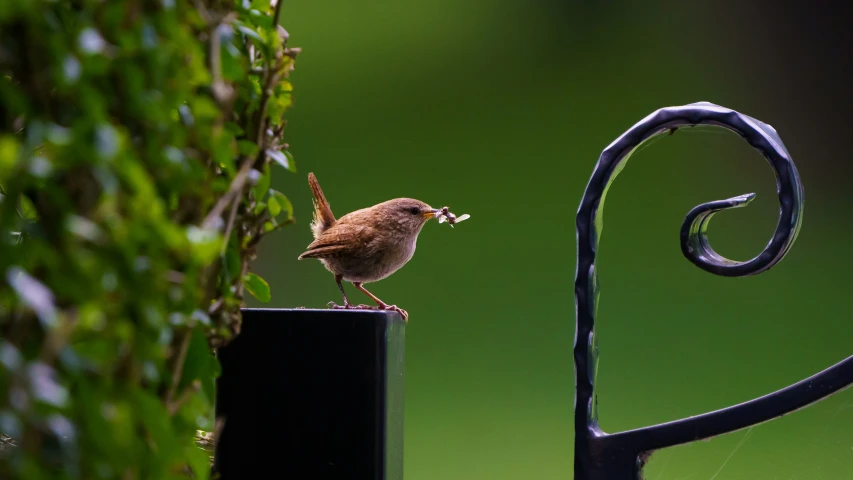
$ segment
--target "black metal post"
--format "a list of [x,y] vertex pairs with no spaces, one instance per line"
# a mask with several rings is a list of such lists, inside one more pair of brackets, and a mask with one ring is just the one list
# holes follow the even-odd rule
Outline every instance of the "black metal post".
[[241,334],[217,353],[223,370],[217,381],[216,418],[225,422],[215,452],[213,472],[221,480],[259,478],[401,480],[403,473],[403,412],[405,323],[400,315],[392,312],[361,310],[245,309]]
[[751,194],[702,204],[689,212],[681,227],[681,249],[687,259],[704,270],[721,276],[738,277],[761,273],[778,263],[788,252],[796,238],[802,222],[803,188],[797,171],[788,151],[774,129],[760,121],[727,108],[705,102],[659,109],[629,129],[602,152],[583,196],[577,215],[577,236],[578,252],[575,291],[577,321],[574,354],[576,377],[575,422],[575,480],[632,480],[640,478],[642,468],[652,451],[734,431],[778,417],[822,399],[853,384],[853,356],[803,381],[760,398],[721,410],[663,424],[612,434],[604,433],[597,423],[595,384],[598,351],[594,334],[594,323],[598,299],[598,285],[595,263],[603,222],[603,210],[605,195],[612,182],[636,148],[653,137],[687,127],[706,125],[722,127],[738,134],[767,159],[776,176],[780,210],[779,222],[769,244],[753,260],[738,262],[726,259],[713,250],[706,235],[709,220],[719,211],[746,206],[755,195]]

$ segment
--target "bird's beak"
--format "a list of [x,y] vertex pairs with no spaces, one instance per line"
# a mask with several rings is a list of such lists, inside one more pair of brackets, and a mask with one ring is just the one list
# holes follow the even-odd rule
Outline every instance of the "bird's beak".
[[442,210],[437,209],[433,209],[423,213],[423,217],[426,219],[430,219],[435,217]]

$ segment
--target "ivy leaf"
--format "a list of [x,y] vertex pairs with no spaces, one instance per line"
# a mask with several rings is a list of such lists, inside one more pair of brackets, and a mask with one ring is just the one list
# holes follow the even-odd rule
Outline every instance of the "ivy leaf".
[[237,140],[238,149],[239,153],[244,156],[250,157],[256,155],[258,150],[257,144],[251,141],[247,140]]
[[23,218],[27,220],[38,220],[38,215],[36,209],[32,202],[29,198],[25,196],[21,196],[19,206],[20,204],[20,213]]
[[244,14],[240,17],[251,23],[253,27],[258,27],[265,31],[273,28],[273,17],[271,14],[273,10],[270,0],[255,0],[249,5],[244,1]]
[[248,273],[244,278],[245,286],[249,293],[258,300],[265,303],[271,301],[271,294],[269,285],[263,278],[253,273]]
[[281,212],[281,207],[275,197],[271,197],[268,201],[268,207],[270,214],[274,217],[278,216]]
[[[160,449],[161,454],[148,457],[151,463],[149,467],[156,471],[167,468],[170,462],[179,450],[180,442],[171,427],[169,416],[165,407],[158,397],[140,388],[129,391],[134,413],[144,430],[146,437]],[[93,420],[98,422],[94,425],[101,426],[103,433],[91,435],[118,453],[122,451],[111,444],[111,438],[107,431],[109,421],[104,418],[102,397],[104,393],[95,394],[89,389],[89,395],[80,399],[81,404],[87,405],[88,415]],[[88,402],[93,402],[90,406]]]
[[200,263],[206,263],[212,261],[219,252],[221,247],[221,241],[220,234],[213,230],[207,230],[199,228],[195,226],[190,226],[186,232],[187,237],[189,241],[194,247],[193,253]]
[[200,480],[208,480],[210,477],[210,467],[208,457],[208,453],[194,445],[185,446],[184,454],[188,461],[190,467],[193,473],[193,478]]
[[251,38],[259,43],[259,45],[264,45],[264,40],[260,34],[256,31],[238,22],[234,22],[238,30],[246,36]]
[[271,149],[267,149],[265,152],[266,154],[280,165],[286,169],[291,171],[295,171],[295,165],[292,154],[285,150],[281,151]]
[[225,254],[225,265],[227,278],[229,284],[233,278],[234,279],[239,277],[240,269],[241,268],[238,244],[235,236],[232,236],[232,239],[229,239],[229,246]]
[[251,4],[251,8],[259,10],[265,12],[269,11],[271,4],[269,0],[252,0]]
[[285,213],[286,220],[292,218],[293,212],[293,207],[289,199],[282,193],[276,190],[270,190],[270,201],[274,199],[280,207],[281,212]]
[[11,170],[17,162],[19,147],[13,136],[4,136],[0,138],[0,172]]
[[[234,122],[226,122],[224,125],[225,129],[232,133],[236,137],[244,135],[244,131],[241,126]],[[245,142],[255,144],[247,140],[240,140]],[[240,143],[238,140],[238,144]]]
[[214,400],[215,390],[215,378],[219,370],[218,361],[214,355],[211,355],[206,336],[202,328],[194,328],[191,334],[190,342],[180,380],[179,387],[179,392],[187,388],[195,381],[201,382],[201,390],[206,397],[208,402],[212,404]]
[[190,100],[192,114],[198,119],[215,119],[221,114],[220,110],[216,103],[211,98],[199,96]]
[[213,138],[213,156],[216,163],[221,165],[228,170],[232,170],[235,168],[234,159],[237,150],[235,144],[233,135],[227,131],[222,131]]
[[292,153],[287,150],[282,151],[286,157],[287,158],[289,167],[286,168],[292,172],[296,172],[296,167],[294,158],[292,154]]
[[241,22],[235,21],[234,24],[241,33],[252,40],[259,48],[264,56],[264,57],[269,58],[271,57],[271,46],[269,40],[264,38],[258,31],[245,25]]
[[271,172],[269,166],[265,164],[263,172],[261,176],[258,180],[256,184],[252,188],[252,192],[255,199],[259,200],[263,199],[269,189],[271,181]]

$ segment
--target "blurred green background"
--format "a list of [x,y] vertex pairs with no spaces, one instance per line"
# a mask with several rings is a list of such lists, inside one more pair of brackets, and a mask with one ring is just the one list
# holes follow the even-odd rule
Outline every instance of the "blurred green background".
[[[601,423],[610,432],[672,420],[741,402],[788,385],[853,354],[853,328],[847,302],[850,274],[849,118],[852,68],[849,1],[816,6],[769,2],[586,2],[562,0],[374,0],[369,2],[286,0],[283,21],[294,45],[304,48],[294,75],[295,101],[287,129],[300,174],[276,176],[275,183],[295,204],[297,224],[266,240],[257,270],[273,287],[272,307],[321,307],[340,298],[333,279],[318,262],[295,260],[310,240],[311,197],[305,175],[315,171],[337,216],[393,197],[410,196],[473,218],[455,229],[430,222],[421,234],[417,254],[403,270],[370,288],[381,298],[408,309],[405,480],[572,479],[575,212],[600,151],[630,126],[659,107],[711,100],[774,125],[797,163],[805,186],[806,206],[802,232],[788,257],[773,270],[752,278],[726,279],[700,271],[681,256],[677,236],[683,216],[696,204],[749,192],[759,195],[750,207],[715,217],[710,233],[716,249],[731,258],[749,259],[767,243],[778,218],[774,179],[766,162],[735,135],[717,130],[680,131],[637,153],[609,191],[599,262],[601,297],[598,325],[601,354],[599,382]],[[848,391],[780,420],[709,441],[656,453],[646,471],[648,479],[853,479],[853,392]],[[367,301],[349,285],[350,298]]]

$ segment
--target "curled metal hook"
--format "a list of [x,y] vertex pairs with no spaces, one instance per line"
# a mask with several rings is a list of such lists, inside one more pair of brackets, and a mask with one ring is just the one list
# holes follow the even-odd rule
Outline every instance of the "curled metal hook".
[[759,255],[749,261],[739,262],[725,258],[713,250],[706,235],[709,222],[714,214],[721,211],[746,206],[755,198],[754,192],[723,200],[710,202],[697,206],[688,213],[681,227],[681,240],[682,252],[692,263],[709,272],[724,276],[737,277],[757,274],[769,269],[786,255],[797,236],[801,226],[803,205],[803,187],[796,169],[787,150],[778,135],[772,127],[748,116],[705,102],[685,106],[721,109],[720,114],[726,117],[722,125],[714,121],[705,122],[718,125],[738,133],[765,156],[777,177],[777,190],[780,202],[780,215],[776,230],[769,243]]
[[760,273],[772,267],[786,255],[797,237],[802,221],[803,187],[791,157],[775,130],[769,125],[733,110],[706,102],[659,109],[636,124],[618,138],[602,152],[585,191],[577,215],[577,262],[575,293],[577,322],[574,349],[576,384],[575,413],[575,480],[636,479],[647,453],[652,450],[726,433],[771,419],[812,403],[853,384],[853,356],[801,382],[758,399],[711,413],[635,430],[610,434],[603,432],[598,426],[594,385],[596,376],[598,351],[593,331],[598,299],[598,284],[595,261],[603,225],[603,204],[608,189],[633,152],[651,138],[684,127],[710,125],[725,128],[739,135],[768,161],[775,175],[780,206],[778,223],[770,241],[755,258],[742,262],[727,259],[713,250],[706,235],[711,216],[719,212],[748,205],[755,197],[752,193],[699,205],[688,213],[681,227],[681,249],[686,258],[703,270],[722,276],[739,277]]
[[742,265],[747,262],[737,262],[726,258],[716,253],[710,245],[706,234],[709,222],[715,213],[725,210],[744,207],[748,205],[755,197],[754,192],[726,199],[705,203],[695,207],[687,215],[682,225],[681,232],[681,244],[683,254],[695,264],[707,270],[710,266],[717,268],[723,268],[738,265]]

